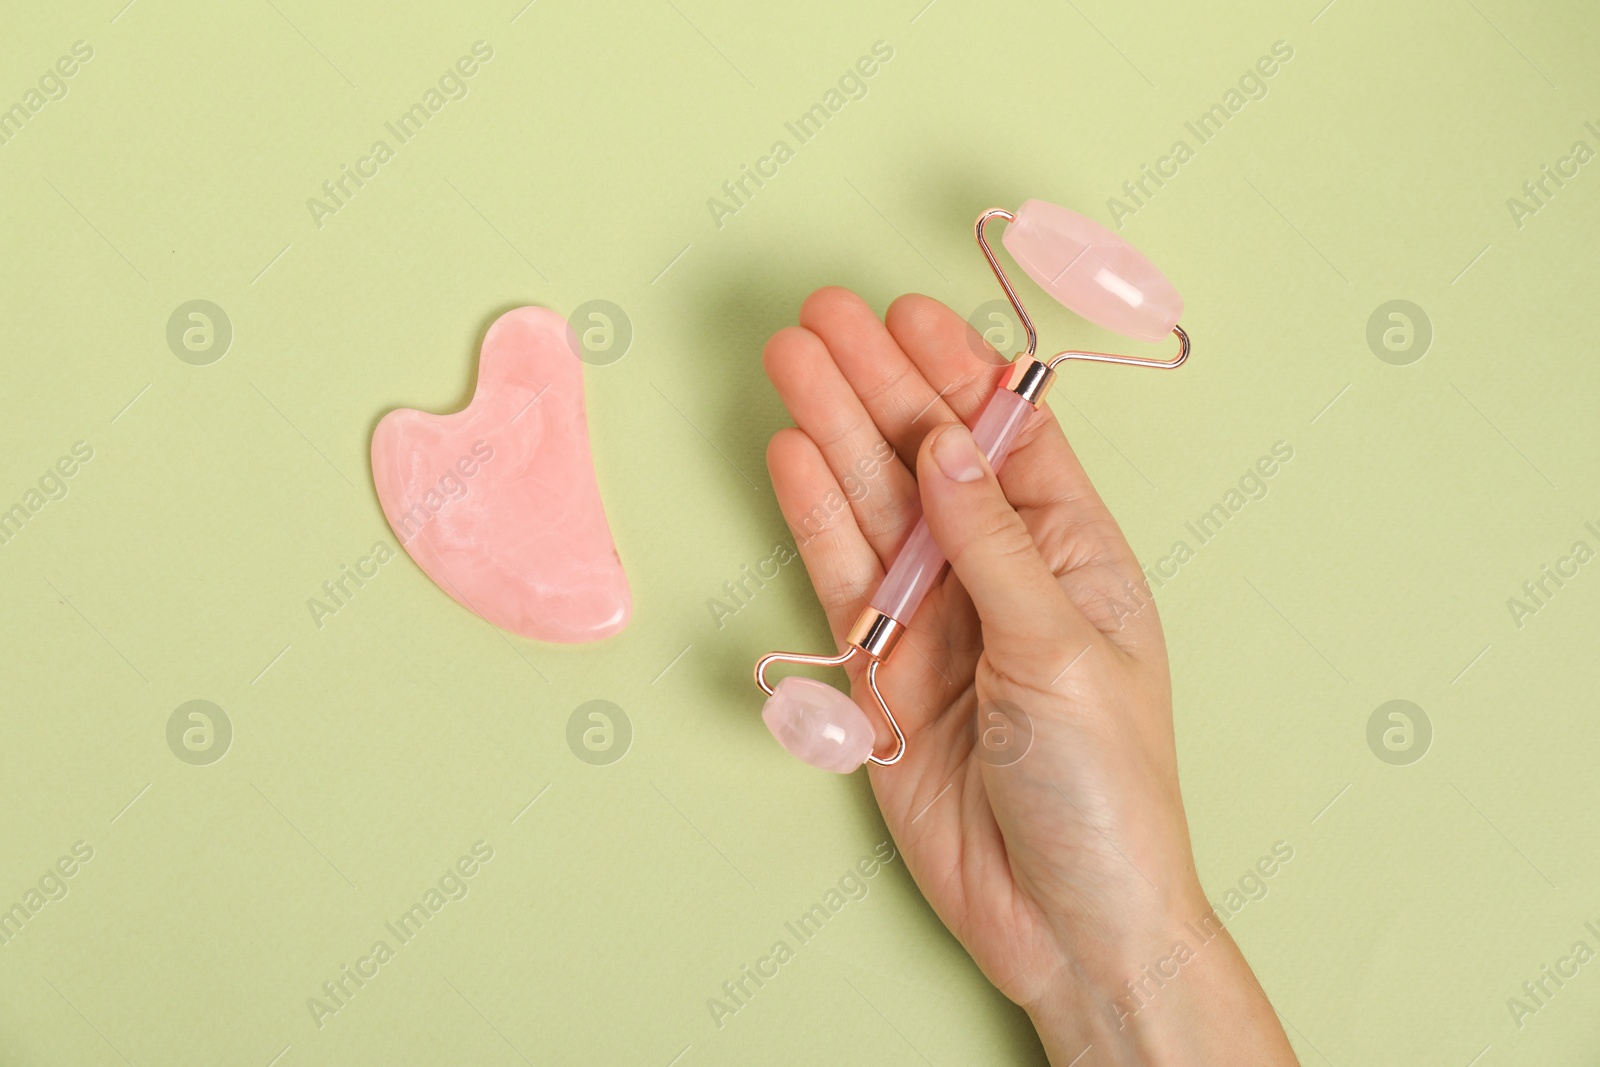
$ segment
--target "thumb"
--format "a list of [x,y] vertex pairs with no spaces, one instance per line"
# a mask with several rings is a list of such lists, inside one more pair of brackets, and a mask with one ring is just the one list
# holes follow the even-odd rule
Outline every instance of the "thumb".
[[1040,668],[1056,660],[1065,646],[1069,656],[1101,636],[1070,600],[1039,551],[1025,523],[1009,503],[987,461],[966,426],[955,423],[929,433],[919,452],[917,474],[924,513],[931,533],[974,603],[982,625],[990,659],[1015,651]]

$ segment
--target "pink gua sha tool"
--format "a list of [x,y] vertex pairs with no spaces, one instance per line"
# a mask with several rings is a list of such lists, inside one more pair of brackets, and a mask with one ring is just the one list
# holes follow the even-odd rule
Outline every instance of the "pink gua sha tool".
[[565,318],[547,308],[521,307],[498,317],[484,337],[474,398],[463,411],[441,416],[408,409],[393,410],[378,423],[372,438],[372,476],[383,511],[404,548],[425,573],[462,605],[498,627],[536,640],[569,643],[595,641],[622,630],[631,616],[631,593],[602,507],[589,444],[578,345]]
[[[1183,304],[1174,287],[1144,256],[1117,235],[1081,215],[1051,203],[1029,199],[1014,213],[996,207],[981,214],[975,224],[976,240],[1026,332],[1027,347],[1013,363],[1009,379],[992,394],[971,432],[993,468],[999,469],[1019,433],[1053,384],[1057,367],[1070,359],[1169,369],[1183,365],[1190,352],[1190,338],[1178,324]],[[947,562],[921,519],[847,636],[847,650],[832,657],[773,651],[755,664],[755,682],[768,696],[761,717],[783,747],[807,764],[838,773],[849,773],[867,762],[886,767],[899,761],[906,751],[906,740],[879,687],[876,672],[897,643],[925,595],[942,576]],[[996,218],[1009,222],[1001,241],[1024,271],[1055,299],[1092,323],[1150,343],[1175,334],[1180,345],[1176,357],[1165,361],[1113,354],[1066,350],[1043,362],[1035,357],[1037,338],[1032,321],[985,238],[985,225]],[[863,710],[851,697],[822,682],[798,676],[784,677],[774,689],[764,675],[774,662],[840,667],[859,654],[867,660],[867,683],[896,740],[895,752],[882,758],[873,752],[874,731]]]

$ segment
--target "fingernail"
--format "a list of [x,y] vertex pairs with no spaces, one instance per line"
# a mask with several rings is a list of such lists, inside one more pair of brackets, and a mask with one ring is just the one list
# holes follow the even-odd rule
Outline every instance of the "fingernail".
[[984,475],[982,455],[966,426],[956,424],[942,431],[932,446],[932,455],[940,470],[953,481],[965,483],[981,479]]

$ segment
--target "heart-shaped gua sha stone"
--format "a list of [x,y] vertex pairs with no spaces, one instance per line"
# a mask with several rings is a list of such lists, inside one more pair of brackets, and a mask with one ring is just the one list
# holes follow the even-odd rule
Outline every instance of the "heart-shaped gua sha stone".
[[581,363],[566,319],[546,308],[524,307],[503,314],[489,329],[482,344],[476,389],[470,405],[455,414],[436,415],[408,409],[393,410],[379,422],[372,439],[372,475],[384,513],[406,551],[429,577],[461,604],[500,628],[537,640],[570,643],[594,641],[623,630],[631,614],[631,593],[604,513],[592,461],[585,414]]

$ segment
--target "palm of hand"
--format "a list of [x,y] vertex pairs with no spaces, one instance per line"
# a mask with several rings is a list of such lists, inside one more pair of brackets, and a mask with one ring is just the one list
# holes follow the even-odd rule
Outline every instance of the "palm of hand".
[[[1173,911],[1196,892],[1175,772],[1164,644],[1135,559],[1048,411],[1025,427],[1002,472],[1001,484],[1021,520],[985,532],[1018,554],[1036,550],[1042,562],[1037,588],[1013,590],[1015,609],[981,621],[971,596],[952,572],[928,595],[878,679],[908,740],[904,759],[869,772],[886,821],[927,899],[1000,989],[1024,1004],[1060,969],[1064,953],[1074,966],[1116,968],[1120,961],[1087,957],[1082,946],[1114,943],[1151,908]],[[775,435],[767,456],[777,495],[839,644],[920,513],[916,468],[918,448],[930,428],[958,420],[972,422],[1006,371],[991,351],[986,361],[963,319],[926,297],[902,297],[881,323],[860,299],[841,289],[823,289],[806,301],[799,326],[776,333],[765,350],[767,371],[799,427]],[[891,736],[859,671],[852,675],[853,694],[879,729],[877,752],[892,751]],[[1011,733],[1005,749],[984,749],[974,725],[982,710],[985,727]]]

